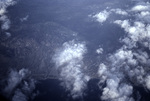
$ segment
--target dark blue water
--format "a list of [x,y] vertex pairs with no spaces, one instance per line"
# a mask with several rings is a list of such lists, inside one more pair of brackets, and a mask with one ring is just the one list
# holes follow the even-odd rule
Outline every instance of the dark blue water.
[[85,93],[81,99],[81,97],[79,98],[73,99],[70,95],[69,97],[69,92],[67,91],[61,86],[60,85],[61,82],[58,80],[50,79],[52,80],[45,80],[39,81],[39,83],[37,85],[36,91],[37,90],[40,92],[38,96],[37,95],[33,101],[100,101],[101,90],[99,90],[98,85],[97,86],[99,80],[97,79],[93,79],[88,82],[88,86],[86,90],[83,92]]

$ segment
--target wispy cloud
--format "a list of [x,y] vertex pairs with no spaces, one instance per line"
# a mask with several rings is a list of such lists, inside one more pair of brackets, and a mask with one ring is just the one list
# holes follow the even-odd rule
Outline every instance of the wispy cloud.
[[20,18],[21,23],[22,22],[27,21],[29,17],[29,15],[24,16],[26,17]]
[[124,10],[118,8],[117,9],[113,9],[109,10],[113,13],[113,12],[120,15],[124,15],[124,16],[128,15],[128,12]]

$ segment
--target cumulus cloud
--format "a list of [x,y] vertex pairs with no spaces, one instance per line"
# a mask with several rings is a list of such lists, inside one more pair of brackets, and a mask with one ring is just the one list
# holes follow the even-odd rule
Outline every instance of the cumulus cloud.
[[127,84],[121,84],[119,85],[120,82],[118,78],[114,79],[107,79],[106,84],[107,82],[107,87],[104,88],[103,91],[101,98],[102,100],[113,101],[134,101],[133,98],[128,97],[132,94],[133,88],[133,87]]
[[121,26],[127,33],[127,37],[123,39],[123,43],[124,42],[129,46],[136,47],[137,45],[137,43],[139,43],[143,44],[143,41],[149,42],[148,40],[150,37],[150,27],[149,25],[145,25],[143,22],[139,21],[137,21],[133,22],[132,26],[130,22],[128,21],[130,20],[126,20],[120,21],[122,20],[117,20],[113,23],[115,23]]
[[1,8],[0,11],[0,15],[2,16],[6,11],[6,10]]
[[[139,4],[135,6],[130,10],[135,11],[140,11],[149,10],[150,6],[149,5],[145,5]],[[148,2],[148,4],[149,4],[149,3]]]
[[[97,19],[95,20],[101,23],[105,22],[109,17],[110,15],[114,13],[120,15],[127,16],[129,13],[126,11],[119,8],[115,8],[117,9],[104,10],[94,15],[92,15],[94,16],[90,15],[90,18],[91,16],[93,17],[92,18]],[[141,14],[146,16],[146,13],[145,15],[143,11],[143,14]]]
[[64,86],[68,92],[69,90],[73,98],[81,97],[82,96],[84,91],[86,87],[86,83],[89,79],[89,76],[86,75],[80,70],[85,67],[83,67],[83,60],[82,62],[83,56],[86,52],[87,51],[84,43],[77,43],[73,40],[74,41],[65,42],[62,47],[63,48],[58,49],[58,50],[54,56],[53,59],[58,69],[59,71],[60,69],[60,75],[62,82],[62,86]]
[[133,88],[131,84],[129,82],[129,84],[122,82],[125,78],[124,77],[124,71],[128,71],[124,67],[126,64],[131,65],[136,65],[136,60],[133,59],[132,51],[126,50],[122,48],[122,49],[119,50],[114,54],[109,57],[110,64],[108,66],[103,63],[100,64],[98,72],[99,77],[101,78],[100,83],[101,84],[106,82],[106,87],[102,88],[103,87],[99,87],[104,90],[103,91],[101,98],[102,100],[111,101],[133,101],[133,98],[131,97],[133,90]]
[[105,22],[109,16],[110,14],[111,13],[105,10],[101,12],[100,12],[92,17],[95,18],[96,18],[97,21],[101,23]]
[[16,2],[13,0],[1,0],[0,3],[0,21],[2,21],[2,24],[1,29],[6,30],[8,30],[10,28],[10,24],[11,22],[10,21],[6,15],[7,9],[6,11],[7,7],[8,7],[15,4]]
[[63,48],[59,50],[58,49],[57,54],[54,55],[54,58],[53,58],[56,63],[56,64],[58,67],[72,60],[78,59],[81,60],[83,59],[83,55],[86,51],[85,44],[83,43],[79,44],[81,43],[75,43],[74,40],[73,41],[67,42],[64,43],[62,47]]
[[150,12],[149,7],[150,9],[150,3],[146,2],[148,3],[139,3],[133,7],[129,10],[128,10],[123,13],[121,13],[122,11],[115,9],[111,9],[111,14],[116,13],[127,16],[128,13],[130,17],[131,15],[132,17],[131,19],[127,18],[123,20],[115,20],[114,23],[115,24],[119,25],[125,32],[124,38],[120,39],[123,44],[123,46],[114,53],[109,56],[106,63],[100,63],[98,74],[100,78],[100,80],[99,84],[101,85],[103,82],[103,84],[107,83],[105,87],[100,86],[100,90],[101,88],[103,90],[102,94],[101,99],[107,101],[134,101],[133,96],[132,98],[133,89],[133,85],[142,86],[150,90],[150,75],[148,70],[149,70],[150,57],[148,53],[150,49],[150,29],[149,20],[148,22]]
[[10,99],[12,101],[27,101],[33,97],[33,95],[36,95],[34,94],[33,93],[33,92],[35,88],[36,81],[34,79],[28,78],[28,76],[30,73],[28,70],[23,68],[24,69],[18,70],[20,71],[12,70],[11,70],[7,79],[7,84],[4,89],[3,91],[4,95]]
[[103,63],[102,62],[99,66],[98,75],[101,76],[105,74],[107,70],[107,68],[105,64]]
[[100,48],[96,50],[97,55],[98,54],[102,54],[103,52],[103,48]]
[[150,22],[149,19],[150,21],[150,15],[149,17],[150,13],[150,3],[148,2],[141,2],[143,3],[139,3],[133,7],[130,11],[130,12],[132,15],[133,16],[139,20],[142,21],[146,22]]

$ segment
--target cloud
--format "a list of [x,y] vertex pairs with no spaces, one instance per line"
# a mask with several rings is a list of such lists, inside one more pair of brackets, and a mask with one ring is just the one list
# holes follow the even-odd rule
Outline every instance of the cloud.
[[24,16],[26,17],[20,18],[21,23],[22,22],[27,21],[29,17],[29,15]]
[[53,59],[55,63],[58,70],[60,70],[60,75],[62,82],[62,86],[65,87],[68,92],[69,90],[73,98],[83,97],[82,96],[84,91],[86,87],[86,83],[88,82],[89,78],[90,77],[86,75],[80,70],[85,67],[83,67],[83,60],[82,62],[83,56],[86,52],[87,51],[84,43],[77,43],[73,40],[74,41],[65,42],[62,47],[63,48],[58,49],[58,50],[54,56]]
[[[123,38],[119,40],[122,42],[123,46],[115,52],[108,57],[106,62],[104,63],[100,63],[98,74],[100,79],[99,84],[100,84],[99,88],[103,90],[102,94],[101,99],[107,101],[134,101],[133,96],[132,98],[133,88],[135,86],[141,86],[150,90],[150,75],[149,71],[150,59],[148,52],[150,49],[150,27],[148,19],[150,19],[149,16],[150,12],[149,7],[150,9],[150,3],[146,3],[142,2],[144,3],[139,3],[133,7],[132,6],[131,10],[126,10],[124,14],[123,13],[121,14],[121,10],[117,9],[111,9],[111,14],[116,13],[120,14],[125,16],[129,16],[129,18],[126,18],[122,20],[118,19],[114,21],[114,24],[116,24],[121,27],[120,28],[124,30],[125,34]],[[105,84],[106,82],[106,87],[102,87],[101,84]]]
[[4,20],[2,26],[0,27],[4,30],[8,30],[10,28],[10,24],[11,24],[10,20],[8,18]]
[[101,12],[100,12],[93,16],[93,18],[95,18],[98,22],[102,23],[106,21],[110,14],[111,13],[105,10]]
[[1,16],[5,14],[4,13],[6,12],[6,9],[2,8],[0,10],[0,14]]
[[96,50],[97,55],[98,54],[102,54],[103,52],[103,48],[100,48]]
[[107,69],[106,65],[103,63],[102,62],[99,66],[98,75],[101,76],[106,73]]
[[10,99],[12,101],[27,101],[32,98],[35,94],[33,91],[34,91],[36,82],[34,79],[28,78],[28,76],[30,73],[28,70],[23,68],[24,69],[22,69],[18,71],[14,70],[10,70],[10,71],[9,75],[7,79],[7,84],[4,89],[3,91],[4,95]]
[[13,0],[1,0],[0,3],[0,21],[2,21],[1,29],[4,30],[8,30],[10,28],[10,24],[11,22],[6,15],[7,11],[6,9],[8,9],[6,8],[13,5],[17,2]]
[[18,72],[14,70],[11,70],[9,76],[7,80],[8,85],[5,87],[4,91],[8,93],[10,93],[14,90],[12,89],[15,89],[16,86],[21,83],[21,82],[25,77],[28,72],[28,70],[24,69],[22,69]]
[[120,49],[114,54],[109,57],[109,62],[110,62],[108,66],[103,63],[100,64],[98,72],[100,79],[101,77],[100,84],[107,82],[106,83],[106,87],[102,88],[101,86],[100,89],[104,89],[103,90],[101,98],[102,100],[111,101],[133,101],[133,98],[131,97],[133,90],[133,88],[131,84],[130,83],[128,84],[124,82],[121,82],[125,79],[124,76],[124,72],[127,71],[124,67],[126,64],[130,66],[136,65],[137,64],[136,60],[133,59],[133,56],[132,51],[121,48],[123,49]]
[[130,11],[130,12],[132,15],[133,16],[138,19],[138,20],[143,21],[146,23],[146,22],[150,22],[149,19],[150,21],[150,15],[149,17],[150,13],[150,3],[148,2],[141,2],[143,3],[139,3],[134,6]]
[[77,43],[77,44],[73,41],[75,40],[68,42],[66,42],[64,43],[62,47],[63,48],[59,50],[58,49],[57,54],[54,55],[54,58],[53,58],[56,63],[57,66],[60,66],[70,61],[78,59],[81,60],[83,59],[83,55],[86,51],[86,49],[84,43],[83,44]]
[[15,92],[12,98],[12,101],[29,101],[30,98],[31,100],[33,95],[34,97],[33,89],[34,91],[35,87],[36,81],[32,79],[31,80],[25,81],[24,82],[21,88],[20,88],[16,90],[15,91]]
[[125,15],[123,16],[127,15],[129,15],[127,14],[129,13],[124,10],[118,8],[116,9],[111,9],[110,11],[120,15]]
[[133,87],[127,84],[123,84],[125,83],[119,85],[120,82],[118,78],[115,79],[107,79],[106,84],[107,82],[107,87],[104,88],[103,91],[101,98],[102,100],[113,101],[134,101],[133,98],[128,97],[132,94],[133,90]]
[[11,33],[7,32],[6,33],[7,37],[10,37],[11,35]]
[[135,11],[140,11],[149,10],[150,6],[148,5],[149,6],[145,5],[142,5],[140,4],[135,6],[130,10]]
[[13,5],[17,2],[13,0],[1,0],[0,2],[0,6],[1,8],[0,9],[5,9],[9,6]]
[[148,75],[145,80],[146,86],[149,90],[150,88],[150,75]]
[[[129,13],[126,11],[119,8],[115,8],[117,9],[104,10],[94,15],[91,15],[90,14],[90,18],[92,16],[92,18],[97,19],[95,20],[101,23],[105,22],[109,17],[110,15],[114,13],[120,15],[127,16]],[[144,16],[144,13],[143,14]],[[146,15],[146,14],[145,13],[145,15]]]
[[13,95],[12,101],[27,101],[27,99],[25,95],[20,91],[22,90],[17,89],[15,92],[14,97]]
[[[150,39],[150,27],[149,25],[145,25],[143,22],[139,21],[137,21],[133,22],[133,23],[132,27],[130,22],[128,21],[130,20],[126,20],[120,21],[122,20],[117,20],[113,23],[115,23],[119,25],[126,31],[127,35],[127,37],[125,37],[122,41],[126,43],[126,45],[134,47],[137,47],[137,43],[139,43],[143,44],[143,41],[150,42],[146,39]],[[149,47],[148,45],[147,47]]]

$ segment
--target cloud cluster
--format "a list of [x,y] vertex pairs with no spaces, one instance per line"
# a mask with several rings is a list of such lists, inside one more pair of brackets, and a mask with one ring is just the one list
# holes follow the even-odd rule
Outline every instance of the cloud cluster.
[[[133,57],[129,55],[132,53],[129,51],[125,51],[121,49],[113,55],[112,54],[109,58],[110,64],[108,66],[103,63],[101,63],[99,67],[98,74],[101,79],[100,78],[100,83],[98,84],[102,84],[106,82],[106,87],[102,88],[102,87],[99,88],[104,90],[103,91],[101,98],[102,100],[111,101],[133,101],[133,97],[132,99],[131,95],[133,91],[133,88],[131,84],[129,83],[121,82],[126,79],[124,77],[124,73],[123,71],[125,70],[122,70],[123,66],[127,63],[123,63],[126,62],[124,61],[128,59],[130,60]],[[131,61],[127,61],[129,62]]]
[[[132,98],[133,89],[134,85],[141,86],[142,86],[150,90],[150,72],[149,74],[150,58],[148,52],[150,49],[150,29],[149,20],[148,22],[150,12],[149,7],[150,9],[150,2],[145,2],[147,3],[141,2],[143,3],[139,3],[133,7],[129,10],[122,12],[118,9],[119,10],[115,9],[110,10],[112,13],[119,14],[126,16],[132,16],[132,18],[128,18],[123,20],[116,20],[115,19],[114,24],[116,24],[125,31],[125,35],[123,39],[120,39],[123,44],[123,46],[114,53],[108,57],[108,62],[106,63],[101,63],[99,67],[98,74],[100,78],[100,83],[99,81],[100,89],[102,89],[103,90],[101,98],[102,100],[111,101],[134,101],[133,96]],[[106,83],[106,87],[102,88],[101,84],[103,84]]]
[[104,88],[103,91],[101,98],[102,100],[113,101],[134,101],[133,98],[128,97],[132,94],[133,88],[131,85],[125,84],[123,83],[119,85],[120,81],[118,78],[114,78],[112,79],[107,79],[106,83],[107,85],[108,86]]
[[100,12],[92,17],[96,19],[96,21],[97,21],[101,23],[105,22],[109,16],[110,14],[111,13],[105,10],[101,12]]
[[83,97],[82,96],[86,87],[86,84],[89,79],[89,76],[82,74],[84,73],[80,70],[85,67],[83,67],[83,60],[82,62],[83,56],[86,52],[86,48],[84,43],[77,43],[73,40],[74,41],[65,42],[62,47],[63,48],[58,49],[58,50],[55,54],[53,58],[54,61],[58,70],[60,70],[60,75],[62,82],[62,86],[66,88],[67,91],[71,91],[70,92],[73,98]]
[[110,10],[113,14],[114,13],[121,15],[125,15],[124,16],[128,15],[128,12],[124,10],[118,8],[116,9],[112,9]]
[[[109,17],[110,15],[115,13],[116,14],[124,16],[127,16],[128,14],[128,12],[119,8],[115,8],[117,9],[104,10],[92,16],[92,15],[89,16],[95,19],[97,19],[95,20],[101,23],[105,22]],[[144,15],[144,14],[143,13],[143,15]],[[146,14],[145,13],[145,15],[146,15]]]
[[26,69],[22,68],[24,69],[22,69],[18,71],[15,70],[11,70],[7,79],[7,84],[3,90],[3,92],[7,98],[8,98],[12,101],[28,101],[28,100],[33,98],[35,96],[35,92],[34,94],[33,92],[35,88],[36,81],[34,79],[28,78],[28,76],[30,72]]
[[1,0],[0,3],[0,21],[2,22],[1,29],[4,30],[8,30],[10,27],[10,23],[11,23],[9,19],[6,14],[7,12],[7,7],[8,7],[15,4],[16,2],[13,0]]
[[149,17],[150,13],[150,3],[148,2],[141,2],[139,3],[135,6],[131,8],[130,13],[130,14],[139,20],[141,20],[145,22],[150,22],[150,15]]

